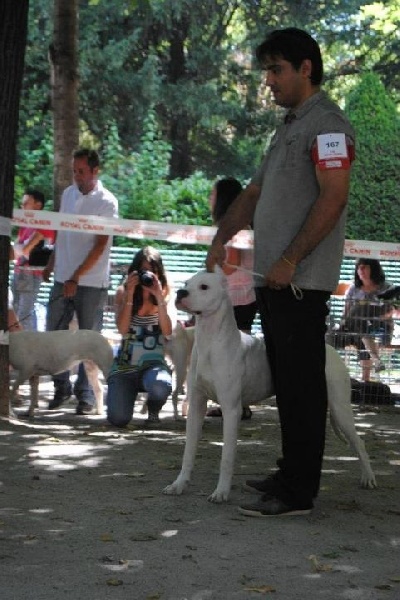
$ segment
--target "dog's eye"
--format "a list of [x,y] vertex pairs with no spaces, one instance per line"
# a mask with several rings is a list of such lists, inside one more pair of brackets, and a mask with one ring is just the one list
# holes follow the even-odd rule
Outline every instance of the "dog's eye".
[[204,284],[203,283],[200,287],[201,291],[202,289],[203,291],[208,289],[209,287],[208,285]]

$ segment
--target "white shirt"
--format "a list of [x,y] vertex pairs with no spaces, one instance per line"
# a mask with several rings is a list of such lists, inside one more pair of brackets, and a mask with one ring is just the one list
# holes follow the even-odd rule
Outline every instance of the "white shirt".
[[[118,218],[118,202],[114,195],[110,192],[98,181],[94,189],[86,195],[82,194],[76,185],[69,186],[63,193],[61,200],[60,213],[65,213],[77,215],[93,215],[111,218]],[[93,247],[97,234],[69,231],[59,231],[56,240],[56,250],[54,272],[55,281],[62,283],[71,278],[76,269],[80,266]],[[109,259],[113,236],[109,236],[108,241],[103,253],[93,267],[86,273],[80,277],[79,285],[98,288],[109,287]]]

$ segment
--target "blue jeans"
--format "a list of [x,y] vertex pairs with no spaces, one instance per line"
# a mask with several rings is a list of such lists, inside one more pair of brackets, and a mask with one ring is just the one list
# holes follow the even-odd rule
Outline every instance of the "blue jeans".
[[107,417],[109,422],[118,427],[123,427],[127,425],[133,416],[134,406],[138,392],[148,392],[148,398],[147,402],[149,412],[158,413],[167,400],[172,390],[172,377],[169,371],[162,366],[153,366],[141,372],[121,372],[112,374],[108,379],[107,410]]
[[13,307],[24,330],[33,331],[37,331],[37,323],[35,309],[35,304],[42,281],[41,275],[37,275],[32,272],[27,270],[18,273],[14,273],[12,290],[13,292]]
[[[77,319],[79,328],[100,331],[101,327],[101,320],[98,316],[101,314],[107,298],[107,289],[81,286],[77,286],[77,292],[75,296],[71,298],[65,298],[63,295],[63,283],[55,282],[50,295],[47,312],[47,317],[46,328],[48,331],[59,330],[67,330],[75,312]],[[88,381],[85,369],[83,363],[79,363],[78,376],[74,386],[74,393],[78,400],[83,400],[90,404],[94,404],[94,395],[93,390]],[[52,377],[55,389],[66,393],[71,391],[71,385],[69,379],[69,370]]]

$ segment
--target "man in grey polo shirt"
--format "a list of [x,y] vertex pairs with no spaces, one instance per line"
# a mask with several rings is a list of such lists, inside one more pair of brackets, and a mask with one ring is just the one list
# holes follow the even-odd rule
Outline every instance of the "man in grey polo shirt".
[[[58,231],[54,251],[42,277],[47,280],[54,267],[54,284],[49,300],[47,316],[47,330],[67,329],[75,313],[80,329],[101,329],[101,317],[106,298],[109,281],[109,258],[113,236],[73,231]],[[60,212],[77,215],[92,215],[111,218],[118,218],[118,202],[114,195],[104,187],[98,179],[99,167],[99,157],[96,151],[83,148],[74,152],[72,165],[74,178],[74,184],[68,187],[62,194]],[[73,391],[78,401],[77,414],[91,414],[94,410],[94,394],[87,378],[83,364],[80,364],[77,378]],[[69,378],[69,372],[58,374],[53,378],[55,390],[54,398],[49,402],[49,409],[56,409],[72,395],[72,387]]]
[[247,480],[245,490],[261,494],[257,502],[240,505],[239,509],[244,515],[263,517],[309,513],[318,494],[325,440],[327,397],[325,373],[325,329],[328,299],[339,278],[342,256],[351,163],[354,157],[354,131],[343,113],[320,89],[323,67],[319,46],[309,34],[296,28],[272,31],[257,49],[257,58],[267,73],[266,80],[277,104],[287,109],[283,124],[278,127],[260,167],[245,190],[238,197],[220,224],[207,256],[207,268],[212,269],[215,263],[222,264],[225,258],[224,244],[238,231],[254,220],[255,256],[254,272],[262,275],[255,277],[256,293],[268,357],[272,370],[281,425],[282,453],[276,473],[262,480]]

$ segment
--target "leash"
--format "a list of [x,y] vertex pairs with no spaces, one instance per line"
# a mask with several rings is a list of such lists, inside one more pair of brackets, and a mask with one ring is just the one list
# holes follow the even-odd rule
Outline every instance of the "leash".
[[[225,262],[226,266],[228,266],[237,270],[247,273],[247,274],[263,278],[264,280],[264,275],[260,273],[251,270],[240,266],[238,265],[234,265],[227,262]],[[290,285],[292,292],[297,300],[302,300],[303,298],[303,291],[296,285],[292,283]]]

